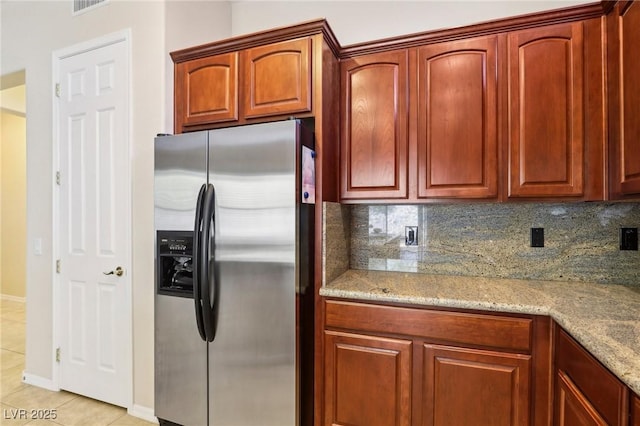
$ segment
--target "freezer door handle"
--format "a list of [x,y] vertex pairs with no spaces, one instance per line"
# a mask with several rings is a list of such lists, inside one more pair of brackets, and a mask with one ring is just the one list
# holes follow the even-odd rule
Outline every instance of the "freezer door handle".
[[200,268],[201,284],[200,289],[202,301],[202,308],[204,327],[207,341],[212,342],[215,337],[215,328],[216,317],[215,313],[216,305],[216,292],[217,288],[215,264],[215,190],[213,184],[208,184],[204,199],[203,217],[202,220],[203,224],[201,237]]
[[202,299],[201,295],[202,277],[200,273],[200,259],[202,236],[203,215],[204,201],[207,185],[203,184],[199,192],[197,200],[196,209],[194,229],[193,252],[193,293],[195,308],[196,320],[197,328],[202,340],[207,341],[206,331],[204,325]]

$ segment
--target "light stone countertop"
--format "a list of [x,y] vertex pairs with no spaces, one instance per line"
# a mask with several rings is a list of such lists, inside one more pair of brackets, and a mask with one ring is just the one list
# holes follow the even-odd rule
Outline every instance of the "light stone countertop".
[[409,304],[541,315],[549,315],[634,392],[640,396],[640,287],[578,282],[563,282],[420,274],[414,273],[349,270],[320,289],[320,295],[328,297],[359,299],[365,301],[395,302]]

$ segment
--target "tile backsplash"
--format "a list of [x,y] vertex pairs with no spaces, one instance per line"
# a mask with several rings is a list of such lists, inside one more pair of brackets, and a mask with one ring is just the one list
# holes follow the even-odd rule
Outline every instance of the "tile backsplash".
[[[400,205],[357,205],[332,207],[338,215],[347,209],[348,218],[339,219],[343,225],[348,223],[350,235],[341,232],[341,239],[348,238],[349,268],[356,269],[383,270],[439,274],[570,281],[569,280],[640,285],[640,251],[619,251],[619,233],[621,227],[640,227],[640,203],[505,203],[501,204]],[[532,227],[544,228],[544,248],[530,248],[530,233]],[[417,245],[406,245],[405,234],[408,226],[417,227]]]

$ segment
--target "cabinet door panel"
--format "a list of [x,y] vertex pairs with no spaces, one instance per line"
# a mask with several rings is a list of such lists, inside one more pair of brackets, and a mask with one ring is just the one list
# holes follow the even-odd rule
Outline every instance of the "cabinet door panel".
[[411,341],[329,331],[325,331],[325,425],[364,426],[409,426],[411,419]]
[[633,426],[640,426],[640,396],[634,394],[632,397],[631,402],[631,420],[630,425]]
[[509,162],[510,166],[509,197],[529,196],[582,196],[584,183],[583,168],[584,159],[583,76],[583,34],[582,23],[576,23],[522,31],[509,34],[508,48],[510,120]]
[[408,146],[407,127],[408,123],[407,108],[407,76],[408,59],[406,50],[401,51],[369,55],[344,61],[341,65],[343,120],[341,144],[341,197],[347,199],[407,198],[407,152]]
[[425,344],[423,350],[423,361],[422,394],[425,399],[422,404],[424,426],[463,425],[488,425],[497,426],[530,425],[530,384],[531,356]]
[[418,49],[418,60],[419,97],[418,106],[418,197],[463,197],[484,198],[497,196],[498,157],[497,146],[497,37],[484,38],[431,45]]
[[560,426],[607,426],[608,424],[598,413],[583,394],[579,390],[566,374],[559,372],[557,379],[557,393],[556,416],[555,425]]
[[566,374],[589,402],[605,420],[606,424],[617,425],[626,425],[628,414],[628,403],[629,397],[628,388],[615,376],[603,366],[576,341],[563,330],[558,328],[556,332],[555,352],[556,358],[556,368]]
[[623,9],[620,18],[620,55],[621,101],[622,115],[621,126],[622,136],[621,140],[622,168],[622,192],[627,194],[634,193],[640,193],[640,119],[640,60],[640,56],[637,49],[640,44],[640,5],[633,3]]
[[180,63],[176,64],[175,89],[176,124],[177,130],[182,130],[178,125],[193,125],[238,120],[237,53],[233,52]]
[[310,38],[302,38],[253,48],[243,51],[244,99],[243,109],[244,117],[251,118],[298,112],[311,111],[311,47],[312,42]]
[[638,49],[640,42],[640,4],[636,2],[619,2],[611,14],[609,22],[610,30],[609,36],[610,104],[611,122],[610,126],[611,162],[611,184],[612,198],[619,198],[627,195],[640,194],[640,119],[640,60]]

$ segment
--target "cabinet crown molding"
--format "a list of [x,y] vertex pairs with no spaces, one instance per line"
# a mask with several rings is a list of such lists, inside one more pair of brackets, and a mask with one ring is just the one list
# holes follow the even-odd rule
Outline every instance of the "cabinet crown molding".
[[250,48],[266,44],[289,40],[293,38],[322,34],[329,47],[339,59],[345,59],[366,54],[417,46],[439,42],[452,41],[464,38],[495,34],[501,32],[517,30],[546,25],[570,22],[603,16],[611,11],[617,1],[603,0],[599,2],[505,18],[459,27],[421,32],[364,42],[342,47],[325,18],[303,22],[299,24],[242,35],[171,52],[170,55],[174,63],[197,59],[213,55]]
[[339,59],[345,59],[362,55],[392,50],[422,46],[434,43],[445,42],[524,29],[583,20],[603,16],[611,10],[616,2],[604,0],[599,2],[510,17],[459,27],[428,31],[376,40],[345,46],[340,51]]
[[322,34],[327,44],[337,57],[341,49],[341,47],[328,23],[325,19],[318,19],[301,23],[296,25],[278,28],[230,38],[184,49],[170,52],[170,55],[174,63],[178,63],[210,56],[216,54],[220,54],[247,49],[267,44],[290,40],[294,38],[305,37],[318,34]]

